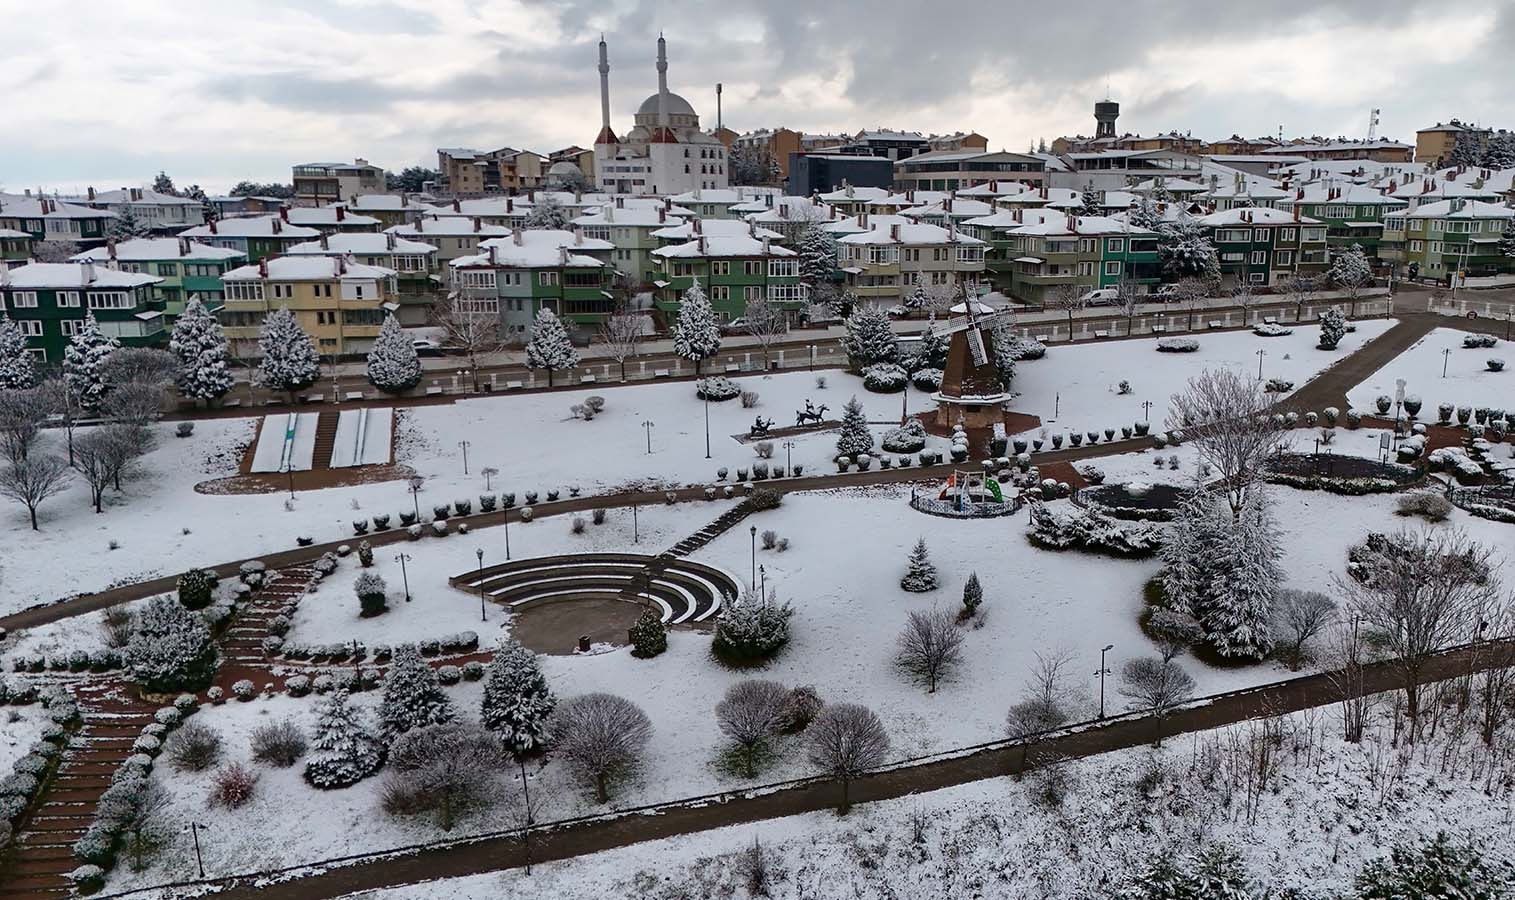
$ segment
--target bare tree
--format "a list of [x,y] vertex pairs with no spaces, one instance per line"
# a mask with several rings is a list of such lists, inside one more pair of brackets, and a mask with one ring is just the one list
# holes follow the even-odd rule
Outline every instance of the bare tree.
[[1442,649],[1478,638],[1486,616],[1496,605],[1500,588],[1493,574],[1494,553],[1458,529],[1414,532],[1402,531],[1388,539],[1379,550],[1370,550],[1364,565],[1365,579],[1337,578],[1348,604],[1372,640],[1386,651],[1402,680],[1412,741],[1416,739],[1423,673],[1430,657]]
[[1210,288],[1207,283],[1198,279],[1189,278],[1178,282],[1175,286],[1175,300],[1184,306],[1188,313],[1188,330],[1193,332],[1195,324],[1194,319],[1195,314],[1202,304],[1210,295]]
[[806,731],[809,744],[808,755],[811,762],[829,776],[841,780],[842,796],[839,812],[845,814],[850,806],[850,782],[871,769],[883,763],[890,743],[882,722],[872,710],[859,704],[842,703],[826,705]]
[[1250,282],[1245,279],[1240,279],[1232,290],[1231,299],[1234,305],[1239,306],[1243,312],[1243,326],[1250,325],[1250,310],[1255,305],[1257,297]]
[[1072,719],[1071,705],[1066,684],[1074,659],[1071,651],[1061,650],[1045,656],[1037,652],[1021,700],[1011,706],[1006,718],[1006,732],[1010,738],[1024,741],[1019,776],[1027,767],[1032,741],[1027,740],[1047,731],[1062,727]]
[[26,459],[41,432],[50,410],[49,400],[45,392],[37,387],[32,389],[0,391],[0,456],[13,463],[18,463]]
[[154,385],[161,388],[173,383],[178,366],[178,360],[172,353],[154,348],[140,347],[121,347],[111,353],[104,364],[104,378],[112,387],[128,384]]
[[1327,673],[1339,701],[1344,740],[1350,743],[1361,743],[1371,702],[1366,689],[1365,672],[1369,660],[1367,647],[1358,618],[1353,614],[1347,621],[1341,622],[1329,633],[1328,651],[1331,667]]
[[716,720],[721,732],[737,744],[743,752],[745,775],[750,778],[755,776],[754,758],[758,750],[779,731],[784,721],[788,691],[781,683],[769,680],[753,679],[736,683],[729,688],[715,709]]
[[32,256],[36,262],[61,263],[68,262],[72,257],[80,252],[80,247],[76,242],[65,240],[45,240],[36,243],[32,249]]
[[112,388],[102,401],[101,414],[118,422],[141,426],[157,421],[162,416],[162,405],[163,389],[161,385],[134,381],[121,384]]
[[1174,708],[1192,698],[1196,683],[1193,677],[1174,661],[1164,661],[1157,657],[1147,656],[1128,660],[1122,670],[1119,692],[1132,701],[1132,708],[1145,712],[1154,719],[1156,735],[1155,745],[1161,747],[1163,721]]
[[1152,614],[1147,624],[1147,630],[1159,650],[1160,657],[1164,663],[1171,661],[1183,653],[1186,649],[1204,638],[1204,627],[1193,617],[1182,611],[1165,608],[1157,608]]
[[1302,663],[1305,645],[1323,631],[1335,617],[1337,607],[1334,601],[1323,593],[1286,588],[1279,590],[1275,599],[1274,624],[1277,645],[1286,650],[1291,670],[1297,671]]
[[498,738],[490,731],[473,722],[451,722],[446,724],[425,726],[408,731],[397,738],[389,751],[390,782],[385,789],[386,807],[396,812],[436,811],[441,829],[451,830],[459,811],[495,802],[500,798],[502,771],[508,757]]
[[65,430],[70,465],[76,465],[74,444],[75,426],[81,412],[79,397],[66,379],[60,376],[54,376],[44,381],[37,389],[43,398],[49,413],[60,417]]
[[121,492],[123,476],[132,471],[137,461],[156,446],[155,436],[151,429],[138,424],[127,422],[118,422],[101,426],[96,430],[104,434],[107,450],[107,460],[112,484],[116,491]]
[[765,371],[769,366],[769,348],[781,337],[788,332],[788,323],[786,315],[780,308],[765,297],[759,297],[747,302],[744,311],[747,332],[756,340],[762,352]]
[[97,514],[103,512],[103,493],[110,486],[113,473],[113,463],[116,457],[116,451],[109,436],[101,428],[85,432],[73,443],[73,467],[84,477],[90,488],[91,502]]
[[1313,299],[1320,289],[1320,280],[1315,276],[1299,274],[1286,277],[1280,281],[1280,286],[1284,292],[1296,306],[1296,322],[1301,320],[1303,307],[1307,303]]
[[1284,426],[1268,415],[1269,401],[1261,381],[1229,368],[1207,369],[1189,380],[1186,389],[1171,398],[1167,422],[1168,428],[1182,431],[1196,448],[1201,459],[1216,471],[1225,490],[1234,521],[1239,519],[1250,490],[1260,477],[1267,456],[1276,451],[1285,432]]
[[22,503],[28,510],[32,530],[38,530],[37,508],[46,500],[64,491],[71,480],[71,471],[66,461],[58,456],[33,453],[25,458],[8,464],[0,473],[0,496]]
[[1076,284],[1069,284],[1056,286],[1049,288],[1045,296],[1044,304],[1045,308],[1061,311],[1067,313],[1070,336],[1071,340],[1073,330],[1075,313],[1086,308],[1088,304],[1082,287]]
[[1135,317],[1140,313],[1140,309],[1146,298],[1138,292],[1136,282],[1124,281],[1119,284],[1119,292],[1116,302],[1116,310],[1127,319],[1127,335],[1129,336],[1133,333]]
[[478,372],[482,355],[499,351],[503,345],[498,311],[490,308],[491,301],[497,304],[497,300],[466,296],[464,291],[456,291],[433,305],[433,323],[443,331],[443,347],[462,353],[466,359],[475,391],[479,390]]
[[641,337],[643,324],[642,317],[623,305],[608,317],[601,327],[601,338],[609,352],[609,356],[619,364],[621,371],[621,382],[627,381],[627,360],[637,355],[637,348]]
[[[1496,734],[1510,715],[1512,702],[1515,697],[1515,667],[1503,665],[1490,665],[1478,677],[1475,691],[1479,720],[1480,735],[1486,746],[1493,746]],[[1487,627],[1482,634],[1488,639],[1507,639],[1515,635],[1515,611],[1509,602],[1501,603],[1487,617]]]
[[934,693],[939,680],[946,675],[960,662],[964,633],[957,625],[955,615],[937,606],[928,611],[913,611],[908,614],[905,627],[897,639],[898,651],[897,662],[906,672],[926,682],[929,693]]
[[598,803],[608,803],[609,781],[635,765],[652,733],[651,721],[638,706],[625,698],[606,693],[589,693],[558,704],[548,724],[555,750],[594,783]]

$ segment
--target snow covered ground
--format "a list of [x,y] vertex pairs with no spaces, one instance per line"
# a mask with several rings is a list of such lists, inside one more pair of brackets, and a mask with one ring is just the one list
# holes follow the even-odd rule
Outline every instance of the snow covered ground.
[[[1445,402],[1459,406],[1515,408],[1515,345],[1500,339],[1494,348],[1466,349],[1461,344],[1467,332],[1449,328],[1437,328],[1367,378],[1347,394],[1353,408],[1366,412],[1374,409],[1375,398],[1382,395],[1394,397],[1397,378],[1406,380],[1406,395],[1419,395],[1424,403],[1420,418],[1434,421],[1438,404]],[[1509,366],[1502,372],[1489,372],[1485,362],[1491,358],[1504,358]]]
[[389,463],[392,458],[394,408],[363,408],[341,411],[329,463],[332,468]]
[[[1337,351],[1316,350],[1319,328],[1314,325],[1293,326],[1293,335],[1262,338],[1249,331],[1193,334],[1201,349],[1190,353],[1156,353],[1157,338],[1052,348],[1044,359],[1017,365],[1014,387],[1017,397],[1009,404],[1013,410],[1038,415],[1049,432],[1100,430],[1130,425],[1144,419],[1143,402],[1151,401],[1150,419],[1154,431],[1162,430],[1171,396],[1183,390],[1188,379],[1207,368],[1231,367],[1256,374],[1258,366],[1257,350],[1264,350],[1263,377],[1293,381],[1296,389],[1394,325],[1394,320],[1373,319],[1357,322],[1357,332],[1346,335]],[[1122,380],[1129,381],[1132,393],[1120,395],[1117,388]]]
[[319,413],[292,413],[265,416],[258,437],[250,470],[259,473],[310,470],[312,466]]
[[31,745],[40,737],[43,727],[48,723],[47,712],[39,703],[29,705],[0,707],[0,779],[8,776],[15,761],[25,755]]
[[1434,753],[1399,762],[1381,723],[1361,745],[1343,743],[1331,710],[1282,719],[1283,746],[1273,761],[1277,768],[1249,820],[1245,790],[1224,774],[1229,764],[1245,769],[1245,756],[1230,749],[1254,737],[1257,726],[1238,726],[1172,740],[1160,751],[1134,749],[1065,764],[1066,796],[1054,807],[1038,798],[1041,778],[986,780],[906,798],[857,807],[846,817],[819,812],[644,843],[536,867],[432,882],[360,895],[366,900],[484,900],[521,894],[565,900],[595,900],[608,895],[663,900],[692,897],[748,898],[747,859],[755,841],[760,842],[770,869],[767,895],[777,900],[850,900],[880,897],[1108,897],[1155,852],[1185,853],[1212,841],[1238,850],[1259,897],[1296,889],[1303,896],[1338,896],[1366,862],[1384,856],[1394,845],[1418,843],[1445,828],[1483,845],[1486,857],[1512,859],[1515,845],[1507,824],[1515,810],[1507,788],[1489,793],[1474,767],[1483,751],[1464,741],[1447,768]]

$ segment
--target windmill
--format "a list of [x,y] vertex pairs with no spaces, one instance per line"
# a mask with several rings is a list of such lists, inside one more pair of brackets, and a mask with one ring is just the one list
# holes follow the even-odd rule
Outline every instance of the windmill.
[[993,329],[1003,314],[981,303],[975,297],[966,297],[962,303],[950,309],[953,316],[939,332],[949,337],[948,355],[940,389],[934,398],[938,403],[936,425],[947,428],[960,423],[969,429],[988,428],[1003,421],[1002,404],[1007,398],[993,351]]

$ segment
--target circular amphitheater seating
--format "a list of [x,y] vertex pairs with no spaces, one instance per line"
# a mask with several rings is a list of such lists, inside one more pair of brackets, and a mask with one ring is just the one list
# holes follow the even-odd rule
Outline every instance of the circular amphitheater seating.
[[738,589],[734,579],[717,569],[681,558],[609,553],[554,556],[517,560],[458,575],[449,580],[455,588],[477,593],[481,586],[487,598],[515,610],[538,603],[585,599],[616,599],[651,603],[661,609],[664,623],[677,624],[705,621],[717,613],[723,603],[737,595]]

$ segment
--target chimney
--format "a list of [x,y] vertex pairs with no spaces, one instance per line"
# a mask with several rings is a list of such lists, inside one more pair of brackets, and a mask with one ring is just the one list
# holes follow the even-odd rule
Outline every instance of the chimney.
[[116,238],[107,238],[107,255],[110,260],[117,260]]
[[288,209],[284,207],[279,208],[279,216],[283,221],[288,222],[289,220],[289,216]]
[[584,241],[583,226],[574,226],[573,229],[575,246],[582,246]]
[[952,210],[953,197],[950,193],[948,197],[944,198],[942,206],[944,212],[950,214]]
[[329,251],[330,249],[328,234],[322,233],[319,238],[319,242],[320,246],[323,251]]
[[[461,207],[460,200],[455,197],[453,201],[453,209],[455,213],[461,213]],[[509,198],[507,198],[507,212],[509,208]]]
[[267,259],[265,258],[259,260],[258,267],[259,277],[263,279],[267,279],[269,274]]
[[948,228],[949,241],[955,242],[957,239],[956,222],[949,219]]
[[534,189],[528,189],[528,201],[533,204],[536,202]]
[[870,228],[868,221],[868,212],[864,211],[858,215],[858,226],[864,230],[869,230]]
[[87,286],[94,283],[96,278],[93,262],[88,260],[80,262],[80,269],[81,281],[83,285]]
[[[513,213],[513,196],[507,196],[506,199],[507,202],[506,207],[506,213],[509,214]],[[455,209],[458,206],[457,201],[455,201]]]
[[96,192],[92,185],[87,188],[87,198],[90,202],[94,202],[96,199]]
[[569,263],[569,252],[567,246],[560,245],[558,248],[559,254],[559,264],[565,266]]
[[336,221],[341,222],[345,220],[345,207],[341,206],[337,206],[335,211],[336,217]]
[[897,222],[890,225],[890,240],[897,242],[900,240],[900,226]]
[[283,218],[276,218],[271,221],[273,235],[277,235],[282,233]]
[[481,232],[482,222],[480,217],[476,216],[472,218],[473,231],[477,233]]
[[386,233],[386,246],[388,250],[393,251],[396,249],[397,242],[396,237],[393,233]]
[[207,223],[210,231],[213,235],[218,233],[217,221],[214,219],[210,219]]
[[1299,222],[1301,219],[1301,212],[1299,204],[1295,204],[1293,208],[1293,218],[1295,222]]
[[697,245],[698,251],[701,256],[706,256],[708,252],[708,243],[705,237],[702,235],[697,238]]
[[1304,189],[1302,187],[1297,190],[1296,196],[1296,201],[1301,201],[1304,199],[1305,193]]
[[488,248],[488,252],[490,263],[491,265],[498,266],[498,245],[491,244]]
[[336,258],[338,276],[347,274],[348,257],[344,255]]
[[658,221],[660,225],[666,223],[666,210],[660,207],[657,211],[658,213]]
[[512,238],[515,246],[523,246],[523,238],[521,229],[517,228],[512,231]]
[[615,201],[614,208],[621,209],[625,209],[624,196],[616,196]]
[[[692,234],[699,235],[703,233],[702,226],[702,220],[696,218],[691,221]],[[750,226],[753,223],[749,223]]]
[[190,252],[190,239],[183,237],[178,238],[179,244],[179,252],[181,257],[188,256]]
[[765,257],[770,255],[770,238],[766,237],[761,238],[762,246],[762,253]]

